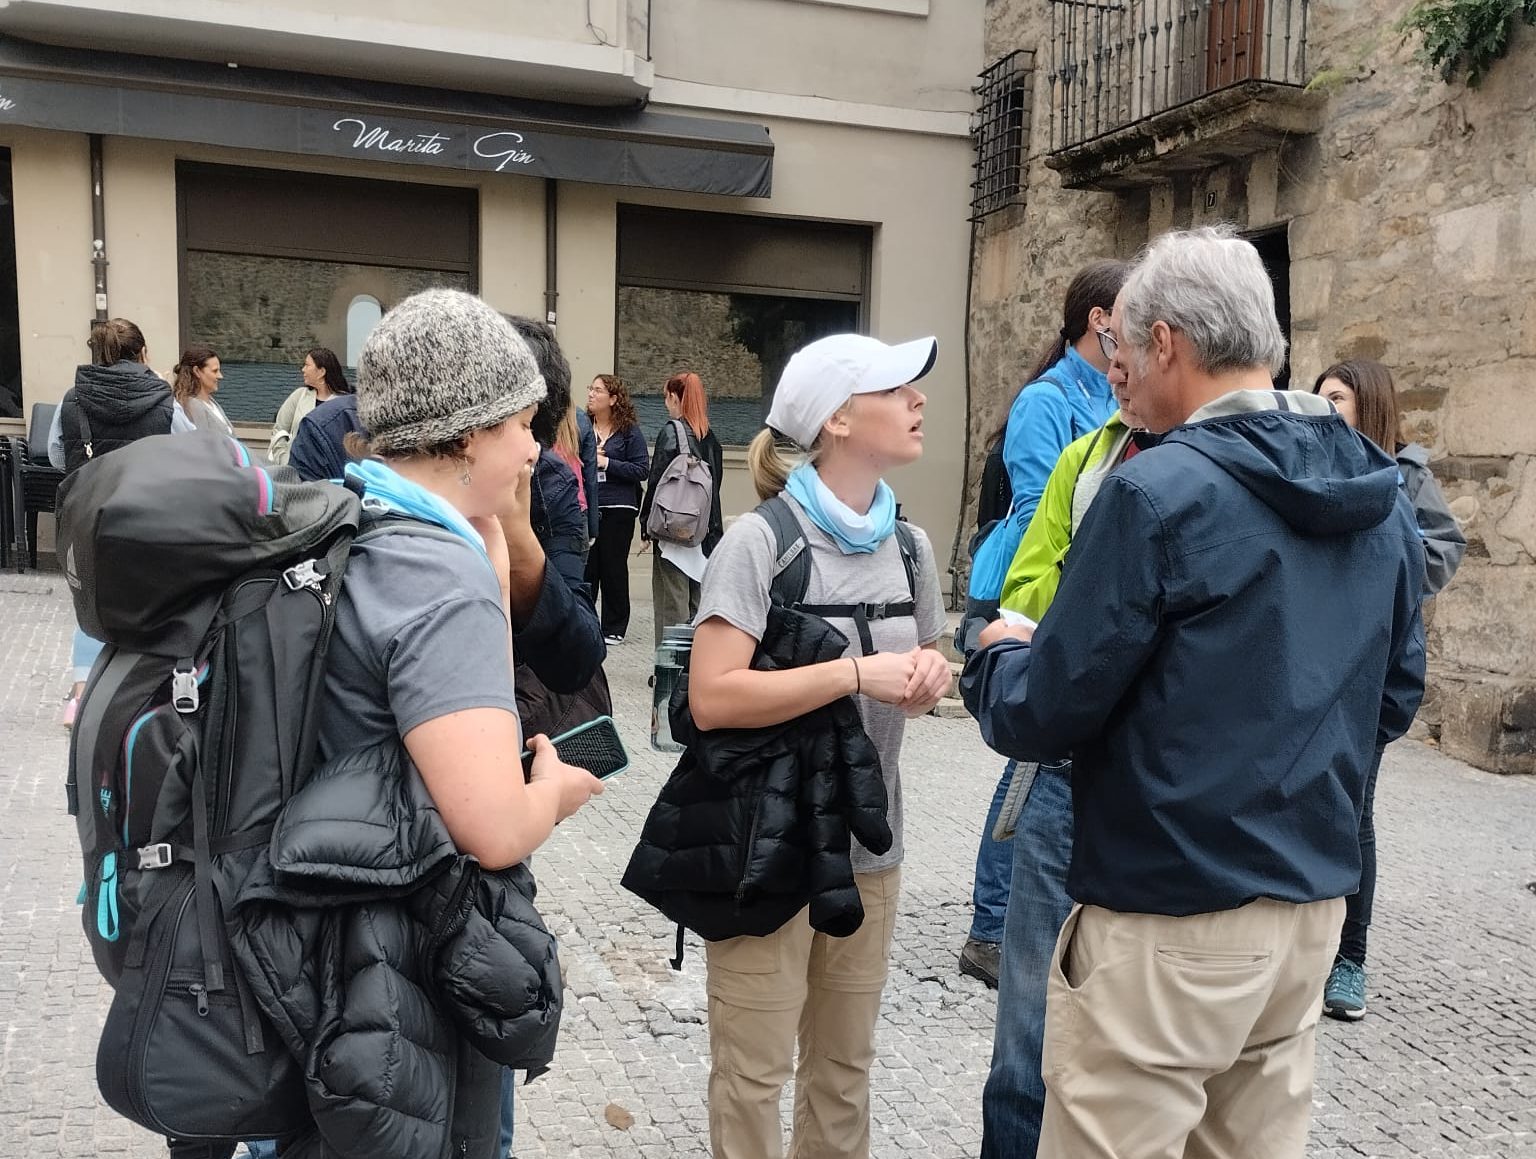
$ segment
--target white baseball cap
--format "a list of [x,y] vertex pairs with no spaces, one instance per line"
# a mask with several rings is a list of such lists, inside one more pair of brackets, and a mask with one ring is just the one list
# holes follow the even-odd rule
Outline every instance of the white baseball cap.
[[933,366],[937,352],[936,338],[927,337],[891,346],[871,337],[855,334],[838,334],[819,339],[793,354],[781,374],[767,418],[767,425],[806,449],[811,447],[825,422],[853,395],[889,390],[921,379]]

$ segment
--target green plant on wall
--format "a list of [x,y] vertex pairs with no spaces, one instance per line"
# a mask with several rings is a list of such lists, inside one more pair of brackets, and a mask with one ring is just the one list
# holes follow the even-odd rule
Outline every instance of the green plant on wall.
[[1436,70],[1448,84],[1465,69],[1468,86],[1477,87],[1493,64],[1507,53],[1513,36],[1520,23],[1536,26],[1536,0],[1417,0],[1398,27],[1407,36],[1417,33],[1421,40],[1414,59]]

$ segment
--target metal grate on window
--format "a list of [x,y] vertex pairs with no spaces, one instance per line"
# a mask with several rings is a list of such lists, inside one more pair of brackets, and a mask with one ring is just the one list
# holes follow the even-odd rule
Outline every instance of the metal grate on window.
[[976,152],[970,217],[973,221],[1023,201],[1023,168],[1028,149],[1033,92],[1034,52],[1018,49],[998,60],[979,74],[978,107],[972,123],[972,136]]

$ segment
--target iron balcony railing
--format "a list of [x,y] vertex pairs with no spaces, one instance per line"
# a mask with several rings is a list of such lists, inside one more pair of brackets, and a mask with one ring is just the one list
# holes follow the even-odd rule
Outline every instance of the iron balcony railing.
[[1253,81],[1300,87],[1306,83],[1308,0],[1052,0],[1050,82],[1052,151],[1066,149],[1220,90]]

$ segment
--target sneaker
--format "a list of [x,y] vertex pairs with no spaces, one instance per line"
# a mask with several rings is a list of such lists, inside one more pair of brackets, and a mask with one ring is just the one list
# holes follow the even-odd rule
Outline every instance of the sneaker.
[[618,645],[624,643],[624,636],[621,634],[608,634],[603,637],[608,645]]
[[968,939],[959,955],[959,973],[978,979],[991,989],[997,989],[1000,964],[1000,943],[985,942],[974,939]]
[[72,730],[77,717],[79,706],[79,699],[71,696],[65,699],[58,718],[58,723],[66,730]]
[[1362,1019],[1366,1012],[1366,973],[1362,966],[1346,958],[1340,957],[1335,961],[1326,983],[1324,997],[1324,1013],[1336,1019],[1354,1021]]

